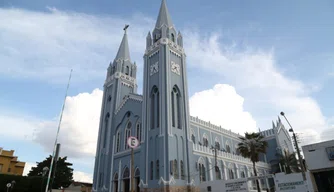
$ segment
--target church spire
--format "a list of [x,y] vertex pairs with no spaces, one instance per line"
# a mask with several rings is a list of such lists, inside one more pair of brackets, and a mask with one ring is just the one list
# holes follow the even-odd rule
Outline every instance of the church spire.
[[162,25],[166,25],[167,27],[168,28],[173,26],[173,24],[167,8],[166,2],[167,1],[163,0],[162,1],[158,17],[157,19],[155,28],[161,28]]
[[130,57],[128,41],[127,34],[127,29],[129,26],[130,25],[126,25],[123,30],[124,30],[124,35],[120,46],[117,54],[115,60],[121,59],[125,60],[129,60],[130,62]]

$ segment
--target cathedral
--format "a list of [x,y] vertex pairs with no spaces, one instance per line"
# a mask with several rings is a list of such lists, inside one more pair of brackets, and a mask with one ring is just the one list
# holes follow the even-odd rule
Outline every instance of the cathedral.
[[[183,35],[177,31],[173,24],[167,8],[165,0],[162,1],[158,17],[153,31],[148,33],[146,40],[146,49],[144,53],[143,91],[141,96],[137,92],[137,64],[131,61],[126,27],[119,49],[114,60],[109,65],[104,85],[103,100],[102,104],[93,180],[93,191],[102,192],[157,191],[199,191],[198,186],[203,182],[217,180],[225,180],[249,177],[253,176],[252,164],[250,160],[239,155],[237,148],[241,136],[231,131],[189,115],[189,102],[186,65],[186,55],[183,46]],[[131,136],[136,137],[139,141],[138,147],[134,149],[134,164],[131,168],[131,149],[127,144],[127,139]],[[257,173],[264,175],[270,172],[271,166],[263,156],[263,162],[256,163]],[[131,173],[134,178],[134,190],[130,183]],[[267,181],[261,181],[261,185],[265,186]],[[274,128],[270,135],[276,135]]]

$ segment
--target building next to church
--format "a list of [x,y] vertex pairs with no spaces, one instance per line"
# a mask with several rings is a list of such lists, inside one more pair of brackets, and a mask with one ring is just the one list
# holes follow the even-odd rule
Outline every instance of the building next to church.
[[[237,148],[241,136],[231,131],[189,115],[189,107],[186,62],[186,55],[183,46],[183,35],[176,30],[169,15],[165,0],[162,1],[158,17],[153,31],[148,33],[146,40],[146,49],[144,53],[143,94],[139,95],[137,91],[137,64],[131,60],[126,27],[121,44],[115,58],[109,65],[104,86],[103,100],[102,104],[93,180],[93,191],[126,192],[131,190],[130,182],[131,172],[131,150],[127,144],[127,138],[131,136],[138,137],[139,145],[134,151],[134,167],[135,191],[177,191],[198,190],[197,186],[202,182],[216,180],[226,180],[253,176],[252,161],[239,155]],[[269,174],[271,165],[263,162],[258,162],[255,167],[260,175]],[[218,149],[216,163],[212,145]],[[262,181],[262,188],[267,188],[268,181]]]
[[7,174],[22,175],[24,170],[25,164],[25,162],[18,161],[18,157],[16,156],[14,156],[14,150],[4,150],[4,149],[0,147],[0,174]]

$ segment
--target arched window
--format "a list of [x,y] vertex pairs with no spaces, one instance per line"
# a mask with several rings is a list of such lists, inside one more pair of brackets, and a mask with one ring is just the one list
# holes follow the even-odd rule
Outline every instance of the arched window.
[[220,170],[218,166],[215,167],[216,180],[221,180],[221,175]]
[[201,169],[202,177],[202,181],[206,181],[206,170],[203,164],[201,166],[202,171]]
[[105,120],[104,133],[103,146],[105,149],[107,140],[108,128],[108,124],[110,115],[109,112],[106,114]]
[[193,133],[191,136],[191,139],[194,144],[195,142],[195,137]]
[[124,170],[123,175],[123,179],[127,179],[130,178],[130,174],[129,169],[127,166]]
[[226,145],[226,152],[230,153],[231,152],[230,147],[227,143]]
[[245,172],[243,171],[241,171],[241,178],[245,178]]
[[156,163],[156,179],[158,180],[160,175],[159,170],[159,160],[157,160]]
[[153,173],[154,167],[153,169],[154,164],[152,160],[150,166],[150,180],[153,180]]
[[127,124],[125,132],[125,149],[128,149],[129,147],[127,143],[128,138],[131,136],[131,129],[132,123],[129,121]]
[[181,178],[183,181],[185,179],[184,168],[184,164],[182,160],[180,162]]
[[120,133],[119,130],[116,134],[116,153],[120,151]]
[[208,147],[208,140],[206,134],[204,134],[203,137],[203,146]]
[[172,32],[171,37],[172,41],[175,42],[175,37],[173,33]]
[[160,109],[159,100],[159,92],[158,88],[154,86],[151,93],[151,118],[151,129],[153,129],[156,127],[154,126],[159,127],[159,118],[160,114],[159,113]]
[[130,71],[129,66],[126,66],[126,70],[125,74],[128,75],[130,74]]
[[114,185],[113,186],[114,190],[112,191],[118,191],[118,173],[115,173],[114,176],[113,181]]
[[141,134],[142,136],[141,128],[141,124],[139,123],[137,123],[136,130],[136,136],[139,142],[141,142]]
[[215,142],[215,146],[219,151],[221,149],[220,144],[220,143],[217,137],[216,136]]
[[177,179],[179,178],[178,170],[178,166],[176,158],[174,161],[174,166],[173,164],[174,172],[173,170],[174,174],[174,178]]
[[234,174],[232,169],[230,167],[229,172],[229,177],[230,179],[234,179]]
[[181,129],[181,104],[180,99],[181,101],[181,96],[179,90],[175,85],[172,90],[171,96],[172,114],[172,126],[174,127],[178,126],[177,127]]

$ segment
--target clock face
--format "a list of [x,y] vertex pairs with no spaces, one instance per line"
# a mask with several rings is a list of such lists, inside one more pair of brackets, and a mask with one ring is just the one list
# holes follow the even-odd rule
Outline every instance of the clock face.
[[158,72],[159,66],[158,67],[158,62],[155,63],[150,66],[150,75],[152,75]]
[[171,71],[178,75],[180,75],[180,65],[172,61],[171,62]]

